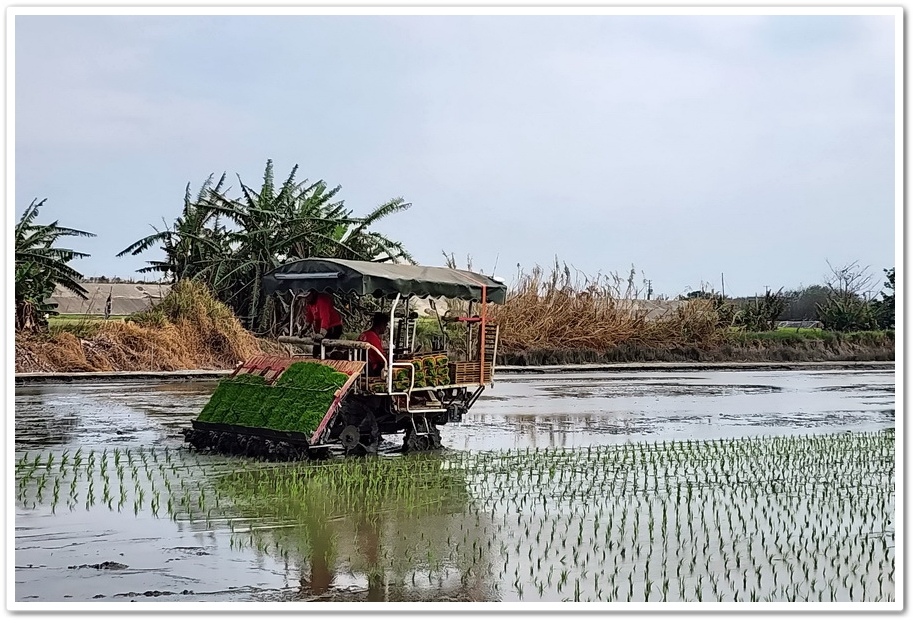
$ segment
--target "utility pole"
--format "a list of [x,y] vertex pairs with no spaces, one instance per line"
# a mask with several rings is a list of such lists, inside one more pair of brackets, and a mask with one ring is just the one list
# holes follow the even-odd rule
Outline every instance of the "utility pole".
[[652,290],[652,282],[651,280],[647,280],[648,285],[647,292],[647,300],[651,300]]
[[725,297],[724,278],[724,272],[722,272],[721,275],[721,280],[722,294],[723,300]]

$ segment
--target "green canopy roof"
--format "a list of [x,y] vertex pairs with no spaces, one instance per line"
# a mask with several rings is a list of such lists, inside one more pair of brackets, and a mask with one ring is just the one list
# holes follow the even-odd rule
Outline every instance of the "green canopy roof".
[[265,294],[288,291],[303,292],[313,289],[319,291],[346,293],[392,298],[396,295],[424,297],[443,297],[474,301],[481,301],[482,285],[486,286],[488,303],[505,303],[507,287],[490,277],[471,272],[443,267],[434,267],[324,258],[310,258],[287,263],[265,274],[262,283]]

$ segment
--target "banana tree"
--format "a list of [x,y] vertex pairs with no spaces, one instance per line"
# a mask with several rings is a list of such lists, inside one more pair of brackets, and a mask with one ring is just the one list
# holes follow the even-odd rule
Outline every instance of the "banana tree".
[[378,261],[413,261],[400,243],[370,229],[381,219],[411,207],[400,198],[390,200],[363,217],[356,217],[337,197],[341,187],[330,187],[322,180],[312,183],[305,180],[297,181],[298,165],[294,167],[279,187],[275,186],[273,162],[268,159],[259,191],[247,186],[238,175],[240,197],[224,187],[225,175],[214,186],[210,177],[201,188],[194,201],[186,187],[184,210],[174,225],[135,242],[117,255],[137,255],[158,244],[166,257],[152,262],[138,272],[162,272],[176,281],[182,278],[195,278],[208,284],[219,299],[230,306],[248,328],[257,331],[270,330],[278,319],[275,309],[276,300],[266,301],[261,293],[261,276],[282,263],[305,257],[331,257]]
[[[353,256],[341,255],[342,258],[383,262],[405,261],[409,263],[416,263],[400,242],[395,241],[379,233],[366,229],[383,218],[408,209],[412,205],[399,198],[394,198],[381,205],[364,217],[357,218],[354,225],[336,232],[337,242],[345,248]],[[302,259],[309,256],[301,255]]]
[[92,237],[96,234],[57,225],[58,221],[45,225],[35,224],[40,209],[48,199],[39,201],[35,198],[25,211],[16,226],[14,233],[15,263],[14,271],[15,287],[15,330],[33,330],[46,326],[45,315],[56,315],[56,305],[47,303],[56,286],[60,286],[86,300],[86,290],[78,283],[84,276],[69,266],[69,262],[78,258],[88,257],[88,254],[56,246],[58,239],[67,236]]
[[159,244],[164,254],[164,259],[148,261],[146,266],[136,271],[140,273],[160,272],[173,283],[185,278],[195,277],[207,282],[207,273],[212,267],[212,259],[228,252],[226,229],[215,214],[202,203],[211,192],[221,192],[226,179],[225,172],[214,186],[212,173],[197,192],[196,200],[192,200],[190,183],[186,186],[182,213],[169,228],[167,224],[162,231],[154,228],[155,232],[133,243],[117,254],[119,258],[128,254],[136,256]]
[[206,209],[231,221],[235,227],[228,233],[231,249],[230,255],[214,259],[214,273],[220,276],[213,284],[221,299],[230,304],[251,329],[264,331],[272,324],[267,304],[261,293],[261,276],[282,263],[304,257],[333,257],[384,261],[402,259],[410,261],[409,256],[400,244],[366,229],[380,219],[409,207],[401,198],[384,204],[365,217],[355,217],[336,196],[342,187],[329,188],[323,180],[310,184],[306,180],[296,181],[298,166],[294,167],[279,189],[275,188],[272,161],[268,160],[260,191],[247,187],[239,177],[242,196],[237,199],[227,197],[225,193],[211,192],[203,202]]

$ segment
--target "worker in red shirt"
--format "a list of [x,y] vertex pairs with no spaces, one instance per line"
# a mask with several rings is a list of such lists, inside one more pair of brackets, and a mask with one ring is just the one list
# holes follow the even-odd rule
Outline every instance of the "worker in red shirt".
[[[361,333],[358,339],[374,346],[381,352],[385,352],[382,341],[382,337],[386,335],[388,331],[389,319],[388,315],[384,313],[375,313],[373,317],[371,328]],[[385,358],[374,350],[368,350],[368,367],[370,376],[380,376],[386,364]]]
[[[305,297],[304,318],[305,327],[311,327],[313,331],[312,339],[318,342],[324,339],[339,339],[343,332],[343,325],[341,317],[335,308],[332,297],[328,294],[323,292],[319,293],[315,290],[309,290]],[[317,343],[313,349],[313,357],[318,358],[320,354],[320,347]]]

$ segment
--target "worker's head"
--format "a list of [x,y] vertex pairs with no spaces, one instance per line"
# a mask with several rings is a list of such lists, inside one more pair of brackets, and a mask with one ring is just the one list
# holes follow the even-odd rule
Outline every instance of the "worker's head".
[[315,289],[311,289],[306,292],[305,298],[306,304],[314,304],[317,299],[317,292]]
[[376,312],[372,318],[372,324],[371,329],[377,332],[380,332],[386,330],[389,324],[389,315],[382,312]]

